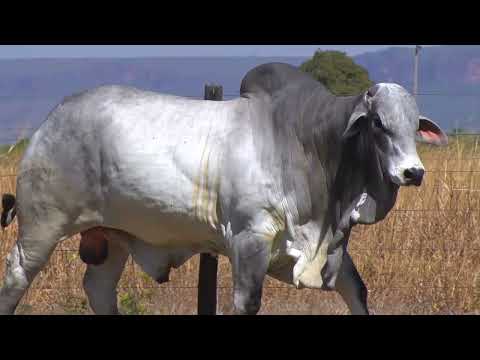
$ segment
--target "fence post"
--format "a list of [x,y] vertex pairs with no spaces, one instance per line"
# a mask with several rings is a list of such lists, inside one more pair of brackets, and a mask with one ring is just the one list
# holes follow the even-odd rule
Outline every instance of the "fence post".
[[[207,253],[202,253],[200,256],[198,289],[198,302],[197,300],[198,315],[216,315],[217,301],[217,280],[218,258]],[[210,85],[206,84],[204,92],[204,100],[223,101],[223,90],[222,86]]]

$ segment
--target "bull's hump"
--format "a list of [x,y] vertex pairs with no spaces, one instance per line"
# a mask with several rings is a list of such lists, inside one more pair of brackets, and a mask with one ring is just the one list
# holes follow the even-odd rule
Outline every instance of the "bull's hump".
[[321,83],[312,78],[309,74],[303,72],[297,67],[283,63],[268,63],[257,67],[248,72],[242,81],[240,91],[241,95],[245,95],[247,93],[256,93],[261,92],[272,95],[283,90],[289,86],[304,86],[323,87]]

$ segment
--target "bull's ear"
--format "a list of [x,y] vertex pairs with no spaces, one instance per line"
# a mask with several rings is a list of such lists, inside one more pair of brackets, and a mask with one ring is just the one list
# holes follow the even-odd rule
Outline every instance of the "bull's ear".
[[343,139],[348,139],[358,134],[361,128],[362,122],[367,115],[367,113],[363,111],[355,111],[351,116],[348,123],[347,127],[343,134]]
[[423,116],[420,116],[419,121],[419,128],[416,135],[416,141],[429,144],[440,146],[444,146],[448,144],[448,137],[438,125],[431,120]]
[[347,127],[343,134],[343,139],[347,139],[358,134],[361,128],[362,124],[367,116],[369,107],[371,109],[371,100],[377,91],[379,87],[375,86],[364,93],[361,101],[357,105],[349,119]]

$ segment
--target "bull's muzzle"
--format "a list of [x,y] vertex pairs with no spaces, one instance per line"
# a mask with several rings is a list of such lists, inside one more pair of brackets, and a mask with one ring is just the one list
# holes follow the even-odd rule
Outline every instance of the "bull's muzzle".
[[406,169],[404,172],[404,177],[406,181],[406,185],[411,185],[420,186],[422,183],[425,172],[426,171],[422,168],[413,167],[413,168]]

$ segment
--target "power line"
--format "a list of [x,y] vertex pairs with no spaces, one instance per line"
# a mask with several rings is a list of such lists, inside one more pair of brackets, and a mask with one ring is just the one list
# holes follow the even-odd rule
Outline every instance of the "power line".
[[460,97],[480,97],[480,94],[471,94],[459,93],[455,94],[451,93],[443,93],[437,92],[439,93],[435,93],[431,92],[433,93],[417,93],[418,96],[441,96]]
[[[375,248],[358,248],[352,247],[348,250],[353,253],[360,252],[376,252],[380,251],[397,252],[408,252],[412,251],[421,252],[419,251],[428,252],[442,252],[446,253],[451,252],[457,252],[461,251],[466,252],[476,252],[480,251],[480,248],[468,248],[450,247],[444,248],[434,247],[422,246],[415,248],[396,248],[382,247],[380,246]],[[77,253],[80,249],[55,249],[54,252],[57,253]]]

